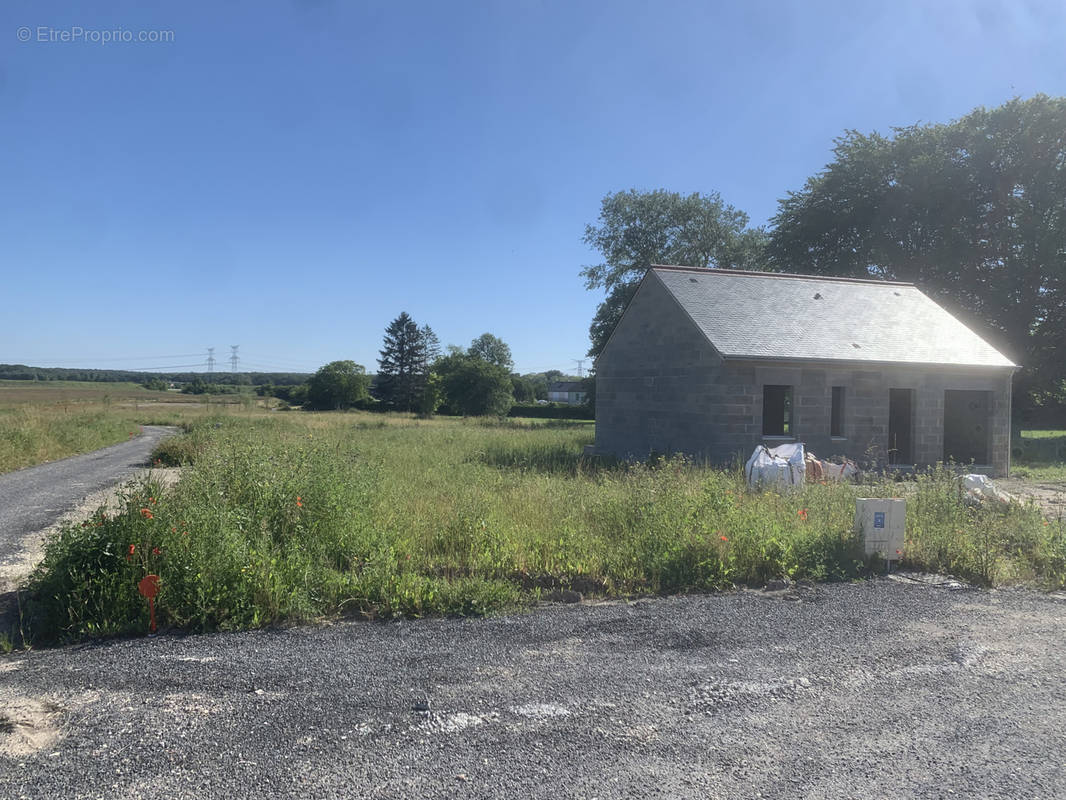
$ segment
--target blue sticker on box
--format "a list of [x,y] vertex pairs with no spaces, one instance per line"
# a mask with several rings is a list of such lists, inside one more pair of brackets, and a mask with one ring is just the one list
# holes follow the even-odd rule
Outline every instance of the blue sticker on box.
[[885,512],[874,512],[874,528],[885,528]]

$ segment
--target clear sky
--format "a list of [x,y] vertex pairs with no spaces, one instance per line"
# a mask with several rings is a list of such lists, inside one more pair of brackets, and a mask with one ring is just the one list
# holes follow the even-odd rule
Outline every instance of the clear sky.
[[403,310],[435,329],[443,343],[464,345],[487,330],[509,342],[519,371],[572,370],[588,348],[587,327],[601,294],[585,290],[579,269],[599,259],[580,241],[606,193],[630,188],[717,192],[761,225],[774,214],[778,200],[828,163],[835,135],[958,118],[973,108],[1039,93],[1066,95],[1066,5],[1058,0],[912,0],[695,3],[610,1],[368,2],[211,0],[161,3],[3,0],[0,23],[0,361],[52,366],[138,368],[202,364],[211,345],[221,361],[239,343],[242,369],[313,369],[333,359],[352,358],[373,373],[385,325]]

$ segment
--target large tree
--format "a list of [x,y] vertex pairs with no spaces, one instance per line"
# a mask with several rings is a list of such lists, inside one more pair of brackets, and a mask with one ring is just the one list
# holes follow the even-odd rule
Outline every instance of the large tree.
[[379,399],[388,405],[399,410],[410,411],[418,408],[420,396],[425,382],[427,371],[426,335],[406,312],[403,312],[386,327],[383,347],[380,352],[378,377],[375,391]]
[[953,123],[895,128],[890,136],[850,131],[836,141],[833,161],[801,189],[781,201],[768,249],[772,267],[784,271],[915,281],[949,309],[989,337],[1027,370],[1016,384],[1022,394],[1061,395],[1066,369],[1062,346],[1066,340],[1066,99],[1039,95],[1028,100],[1015,99],[995,109],[980,108]]
[[448,355],[441,357],[434,366],[433,371],[444,400],[452,412],[466,416],[505,415],[513,403],[512,384],[509,369],[457,348],[452,348]]
[[663,190],[644,192],[630,190],[609,194],[603,198],[598,224],[586,226],[584,242],[600,253],[604,260],[600,264],[585,266],[581,271],[588,289],[605,289],[606,297],[599,307],[590,327],[590,356],[598,355],[636,289],[640,279],[651,265],[657,263],[709,268],[762,269],[766,233],[760,228],[748,228],[748,215],[723,202],[718,193],[684,195]]
[[467,352],[471,356],[501,367],[510,372],[513,368],[513,361],[510,348],[503,340],[490,333],[485,333],[473,340]]
[[332,362],[320,368],[309,380],[307,394],[308,403],[312,408],[323,410],[329,409],[338,410],[345,409],[368,397],[369,378],[364,367],[349,360]]
[[427,370],[442,355],[442,350],[439,338],[429,325],[423,325],[420,330],[423,344],[423,352],[424,360]]

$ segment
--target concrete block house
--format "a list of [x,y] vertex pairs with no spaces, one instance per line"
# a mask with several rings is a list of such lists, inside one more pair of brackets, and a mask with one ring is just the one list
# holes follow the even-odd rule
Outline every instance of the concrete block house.
[[757,445],[800,441],[821,458],[842,455],[865,464],[926,465],[951,459],[992,475],[1007,474],[1010,456],[1011,379],[1017,366],[910,283],[768,273],[652,266],[596,361],[596,452],[640,459],[652,453],[683,453],[714,463],[726,463],[738,454],[746,458]]

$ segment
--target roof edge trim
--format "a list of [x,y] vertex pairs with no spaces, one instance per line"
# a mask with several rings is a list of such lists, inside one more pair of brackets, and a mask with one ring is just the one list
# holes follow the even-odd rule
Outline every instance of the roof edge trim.
[[1012,362],[1006,364],[992,365],[934,362],[922,362],[866,360],[821,358],[738,355],[722,354],[722,358],[727,361],[784,362],[800,364],[826,364],[859,366],[864,365],[881,366],[961,369],[994,370],[1005,370],[1016,371],[1024,368]]
[[884,286],[901,286],[916,287],[916,283],[910,282],[832,276],[750,270],[742,270],[723,268],[706,268],[677,265],[651,264],[649,271],[661,270],[707,274],[737,275],[768,278],[814,280],[833,282],[868,284]]

